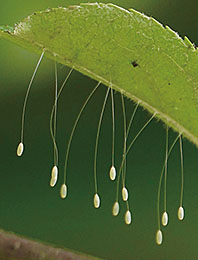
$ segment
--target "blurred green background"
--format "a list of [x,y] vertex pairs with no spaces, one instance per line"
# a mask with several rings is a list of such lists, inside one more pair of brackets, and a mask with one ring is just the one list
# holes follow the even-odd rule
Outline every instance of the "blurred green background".
[[[177,212],[179,201],[181,179],[179,143],[174,149],[169,161],[168,170],[168,210],[170,218],[170,223],[164,231],[164,243],[159,248],[155,243],[155,235],[157,227],[156,207],[158,182],[165,155],[165,128],[163,124],[154,120],[146,129],[134,145],[128,157],[127,184],[130,194],[130,205],[132,213],[132,223],[129,227],[124,224],[125,203],[121,203],[121,211],[118,218],[112,218],[111,211],[115,196],[116,184],[111,182],[108,177],[108,173],[111,162],[111,104],[109,98],[103,122],[99,141],[98,164],[98,184],[102,202],[100,210],[94,210],[92,203],[94,190],[93,171],[94,148],[98,121],[105,93],[106,87],[101,86],[90,102],[83,114],[75,134],[72,144],[68,167],[68,198],[62,201],[59,197],[59,190],[63,177],[63,169],[66,146],[73,124],[84,101],[96,83],[92,80],[76,72],[72,74],[58,104],[58,141],[60,156],[60,176],[58,184],[54,189],[49,187],[50,172],[53,162],[53,148],[49,131],[49,118],[53,103],[54,73],[54,63],[44,58],[36,76],[28,101],[25,125],[25,152],[23,158],[16,158],[16,147],[19,142],[22,106],[28,84],[39,57],[1,39],[0,44],[0,116],[1,120],[0,135],[0,154],[1,158],[0,183],[0,228],[12,231],[25,236],[80,251],[107,259],[134,259],[138,260],[159,259],[184,259],[193,260],[198,258],[198,225],[197,221],[198,209],[197,205],[198,197],[197,186],[198,178],[197,171],[198,167],[197,150],[194,145],[184,139],[184,171],[185,175],[184,198],[184,204],[186,215],[184,222],[177,221]],[[151,0],[133,1],[125,0],[112,2],[126,8],[134,8],[149,15],[154,17],[161,22],[170,26],[182,36],[187,35],[193,43],[198,43],[197,25],[198,21],[198,2],[194,0],[173,1]],[[0,13],[0,25],[12,25],[33,12],[51,7],[66,6],[79,3],[79,1],[64,1],[52,0],[40,1],[9,0],[1,2]],[[120,165],[123,141],[123,121],[120,94],[115,95],[116,115],[116,152],[115,156],[117,169]],[[131,140],[149,117],[148,112],[138,109],[129,139]],[[68,68],[58,65],[59,85],[68,72]],[[134,108],[134,104],[125,99],[128,121]],[[174,140],[176,134],[170,131],[170,143]]]

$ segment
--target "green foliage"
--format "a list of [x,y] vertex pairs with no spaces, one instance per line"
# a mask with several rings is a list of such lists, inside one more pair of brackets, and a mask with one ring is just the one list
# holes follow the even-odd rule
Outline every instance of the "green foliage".
[[0,27],[0,36],[10,40],[19,45],[32,51],[40,53],[44,50],[46,56],[68,66],[73,67],[77,70],[108,86],[112,83],[112,87],[136,102],[140,102],[141,105],[167,124],[197,145],[198,145],[198,76],[197,72],[198,62],[198,52],[187,38],[183,40],[173,31],[168,27],[164,27],[155,20],[144,15],[134,10],[128,11],[112,4],[92,3],[78,6],[71,6],[67,8],[56,8],[41,12],[34,13],[16,26],[13,32],[7,29]]

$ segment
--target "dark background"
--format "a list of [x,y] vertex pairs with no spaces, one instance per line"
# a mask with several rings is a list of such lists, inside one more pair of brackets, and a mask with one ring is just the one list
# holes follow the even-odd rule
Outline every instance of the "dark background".
[[[158,182],[165,155],[165,128],[163,124],[154,120],[146,129],[134,145],[128,157],[127,184],[130,194],[130,205],[132,213],[132,223],[129,227],[124,224],[125,203],[121,203],[121,211],[118,218],[112,218],[111,211],[115,196],[116,183],[109,182],[108,173],[111,162],[111,105],[109,100],[103,121],[99,143],[98,160],[98,181],[102,204],[99,210],[93,209],[92,200],[94,191],[93,170],[94,148],[98,121],[105,93],[106,86],[100,87],[86,109],[76,131],[72,144],[68,167],[68,198],[62,201],[59,197],[59,188],[62,183],[65,152],[67,143],[72,126],[85,99],[96,84],[93,80],[75,72],[71,76],[65,89],[59,101],[58,112],[58,140],[60,155],[60,176],[58,184],[54,189],[49,187],[50,172],[53,162],[53,148],[49,131],[49,120],[53,99],[54,77],[54,63],[44,58],[37,74],[28,100],[25,129],[25,152],[23,158],[16,158],[16,147],[20,138],[20,126],[23,101],[28,84],[39,57],[1,39],[0,44],[0,123],[0,227],[5,230],[9,230],[28,237],[73,249],[108,259],[138,259],[142,260],[155,259],[184,259],[193,260],[198,258],[198,227],[197,218],[198,212],[197,203],[198,199],[197,184],[198,154],[195,146],[184,139],[184,168],[185,178],[184,195],[185,219],[182,223],[177,220],[177,212],[179,201],[181,178],[179,144],[175,146],[168,165],[168,208],[170,224],[164,231],[164,243],[159,248],[155,243],[155,235],[157,227],[156,207]],[[159,1],[155,0],[129,1],[114,1],[112,2],[126,8],[133,8],[152,16],[161,22],[170,26],[182,36],[187,35],[195,45],[198,41],[197,27],[198,21],[198,2],[194,0],[188,1]],[[0,13],[0,25],[12,25],[33,12],[51,7],[66,6],[79,3],[79,1],[28,1],[20,0],[14,1],[9,0],[1,2]],[[116,111],[116,166],[119,167],[121,158],[123,139],[123,122],[120,96],[118,92],[115,99]],[[130,141],[149,117],[148,113],[139,108],[130,135]],[[59,83],[61,83],[69,70],[63,66],[58,65]],[[135,106],[132,102],[126,100],[127,115],[128,121]],[[177,134],[170,131],[170,143],[174,140]]]

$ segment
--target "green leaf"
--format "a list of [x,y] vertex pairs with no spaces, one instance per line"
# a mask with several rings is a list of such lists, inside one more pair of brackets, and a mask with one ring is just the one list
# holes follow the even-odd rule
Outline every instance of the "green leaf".
[[186,38],[182,39],[173,31],[168,27],[164,27],[154,19],[146,16],[134,10],[126,10],[112,4],[90,3],[77,6],[71,6],[67,8],[56,8],[34,13],[16,26],[13,32],[5,28],[0,27],[0,36],[39,54],[45,50],[45,56],[56,60],[61,63],[74,68],[84,74],[108,86],[112,83],[113,88],[120,92],[134,101],[139,102],[145,108],[158,118],[190,140],[198,146],[198,52],[190,41]]

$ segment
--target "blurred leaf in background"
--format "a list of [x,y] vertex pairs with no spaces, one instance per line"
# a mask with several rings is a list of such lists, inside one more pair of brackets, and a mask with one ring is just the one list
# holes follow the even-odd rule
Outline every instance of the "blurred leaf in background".
[[[179,145],[176,146],[170,158],[168,169],[168,207],[170,222],[165,231],[165,239],[162,247],[157,247],[155,243],[155,234],[157,226],[156,206],[157,202],[157,191],[160,173],[165,155],[165,129],[162,123],[153,121],[147,128],[135,144],[128,157],[127,180],[127,185],[130,192],[130,201],[132,213],[132,225],[126,226],[124,222],[125,204],[121,204],[121,214],[116,218],[112,218],[111,211],[115,196],[116,185],[110,182],[108,176],[109,167],[111,162],[111,105],[108,101],[99,142],[98,165],[98,180],[102,202],[102,207],[98,210],[93,209],[92,200],[94,191],[93,170],[94,148],[98,121],[104,98],[106,87],[101,85],[85,110],[74,137],[68,167],[68,199],[63,201],[59,197],[59,188],[63,174],[63,165],[67,143],[73,124],[84,101],[96,83],[92,80],[76,72],[72,73],[67,85],[59,101],[58,110],[58,133],[57,137],[60,154],[60,177],[58,185],[52,190],[49,186],[50,172],[53,160],[53,148],[49,131],[49,118],[53,103],[54,83],[54,63],[44,58],[37,74],[28,100],[25,129],[25,137],[26,149],[23,158],[16,158],[16,147],[19,141],[22,106],[25,94],[29,81],[39,57],[5,41],[0,41],[0,93],[1,97],[0,108],[1,123],[0,134],[1,155],[0,188],[1,192],[0,213],[0,227],[26,236],[109,259],[196,259],[198,255],[197,243],[198,237],[196,230],[198,226],[196,202],[198,198],[197,189],[197,149],[187,141],[184,141],[184,170],[185,176],[184,199],[184,206],[186,210],[186,217],[182,223],[177,220],[181,180]],[[125,8],[133,8],[152,16],[164,24],[168,25],[182,36],[187,35],[195,45],[198,41],[197,26],[197,1],[159,1],[155,0],[129,1],[112,1]],[[80,3],[77,1],[38,1],[28,2],[23,0],[15,1],[9,0],[1,4],[0,15],[0,25],[12,25],[35,11],[43,10],[49,7],[66,6]],[[116,165],[120,164],[123,144],[123,122],[120,95],[116,94],[115,102],[116,108]],[[148,113],[139,109],[130,136],[130,141],[149,117]],[[58,65],[59,85],[68,73],[68,68]],[[128,120],[134,109],[134,104],[126,99],[127,116]],[[170,142],[174,139],[176,133],[170,132]]]

